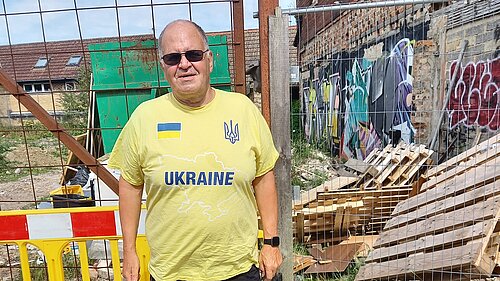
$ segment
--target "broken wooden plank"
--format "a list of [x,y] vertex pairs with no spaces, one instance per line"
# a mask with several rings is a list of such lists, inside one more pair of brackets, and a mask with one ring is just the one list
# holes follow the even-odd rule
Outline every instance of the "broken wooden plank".
[[[310,252],[313,257],[319,262],[310,266],[305,272],[306,274],[317,273],[342,272],[344,271],[359,251],[363,250],[364,244],[362,243],[357,243],[353,244],[342,244],[331,246],[327,248],[322,251],[318,249]],[[318,261],[327,261],[321,263]]]
[[293,273],[296,273],[306,268],[315,263],[316,263],[316,261],[312,256],[294,255],[294,262],[293,269]]

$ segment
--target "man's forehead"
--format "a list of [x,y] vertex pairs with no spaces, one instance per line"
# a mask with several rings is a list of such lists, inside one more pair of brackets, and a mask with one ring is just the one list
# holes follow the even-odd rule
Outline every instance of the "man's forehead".
[[165,30],[165,34],[161,43],[165,47],[170,44],[183,39],[192,43],[194,43],[198,41],[203,44],[202,36],[199,32],[195,26],[187,22],[177,22],[168,26]]

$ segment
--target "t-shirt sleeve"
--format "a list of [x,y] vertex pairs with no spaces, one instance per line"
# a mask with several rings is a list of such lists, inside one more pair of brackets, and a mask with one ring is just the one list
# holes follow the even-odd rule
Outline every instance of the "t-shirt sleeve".
[[140,137],[137,121],[133,114],[122,130],[114,146],[108,162],[108,167],[120,170],[121,176],[129,183],[136,186],[141,186],[144,182],[144,176],[141,167],[139,147]]
[[262,115],[255,106],[254,113],[256,124],[257,147],[256,156],[256,177],[262,176],[274,168],[276,162],[279,157],[279,154],[274,145],[273,139],[268,125]]

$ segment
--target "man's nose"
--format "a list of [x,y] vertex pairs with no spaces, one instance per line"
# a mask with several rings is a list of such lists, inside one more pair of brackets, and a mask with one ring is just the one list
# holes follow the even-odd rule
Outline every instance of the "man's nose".
[[191,66],[191,62],[186,58],[185,54],[181,54],[181,59],[179,63],[179,68],[186,69],[190,67]]

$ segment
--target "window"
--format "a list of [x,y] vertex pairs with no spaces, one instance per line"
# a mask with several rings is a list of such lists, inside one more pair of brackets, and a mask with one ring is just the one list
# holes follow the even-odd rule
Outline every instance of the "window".
[[27,84],[23,86],[24,90],[27,92],[32,92],[33,90],[33,85],[31,84]]
[[75,90],[75,83],[73,82],[66,82],[65,85],[65,90],[67,91],[71,91]]
[[74,55],[76,56],[71,56],[68,61],[66,65],[69,66],[77,66],[79,65],[82,58],[82,56],[78,55]]
[[34,67],[37,68],[45,68],[47,66],[48,62],[48,58],[42,57],[40,58],[39,58]]
[[24,84],[23,87],[25,91],[29,93],[38,92],[48,92],[51,90],[51,86],[50,83],[32,83],[28,84]]

